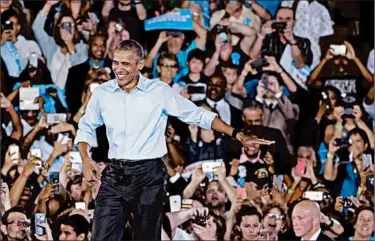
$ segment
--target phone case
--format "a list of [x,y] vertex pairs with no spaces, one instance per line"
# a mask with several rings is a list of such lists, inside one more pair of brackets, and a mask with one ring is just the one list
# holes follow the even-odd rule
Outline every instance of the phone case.
[[171,212],[177,212],[181,210],[181,196],[179,195],[174,195],[169,197],[170,204],[170,208]]
[[302,159],[298,159],[297,165],[295,169],[296,175],[301,176],[303,176],[305,171],[306,164],[306,160]]

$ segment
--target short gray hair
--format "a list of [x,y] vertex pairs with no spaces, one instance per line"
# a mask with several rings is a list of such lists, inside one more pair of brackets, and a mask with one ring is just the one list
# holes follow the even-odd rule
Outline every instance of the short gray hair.
[[120,44],[115,48],[115,52],[116,50],[125,51],[130,51],[136,54],[139,58],[139,60],[141,60],[145,58],[144,50],[141,44],[134,40],[130,39],[126,40],[124,40],[120,42]]

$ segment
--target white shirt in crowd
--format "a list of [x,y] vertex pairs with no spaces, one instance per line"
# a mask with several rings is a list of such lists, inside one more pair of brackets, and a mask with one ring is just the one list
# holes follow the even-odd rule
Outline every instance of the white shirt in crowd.
[[212,108],[216,108],[217,111],[220,117],[223,121],[229,125],[231,125],[231,114],[230,105],[223,99],[222,99],[217,102],[215,102],[211,100],[208,98],[206,98],[208,105]]
[[[319,64],[321,57],[321,49],[319,43],[321,37],[328,36],[334,34],[333,26],[334,24],[328,11],[326,7],[316,1],[308,2],[310,1],[299,1],[296,11],[296,17],[294,29],[294,34],[297,36],[309,39],[311,43],[311,50],[313,54],[313,61],[311,67],[312,70]],[[287,7],[292,7],[295,0],[285,0],[282,2],[282,6]]]
[[[309,240],[317,240],[322,230],[321,229],[320,227],[319,230],[315,233],[314,234]],[[306,240],[302,237],[301,240],[302,241]]]

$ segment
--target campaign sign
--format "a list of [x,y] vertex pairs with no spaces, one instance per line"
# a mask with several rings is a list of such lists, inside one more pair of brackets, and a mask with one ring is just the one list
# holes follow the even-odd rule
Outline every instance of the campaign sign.
[[168,13],[149,19],[145,20],[145,29],[146,31],[162,29],[177,30],[193,30],[193,26],[192,13],[190,9],[180,9],[180,10],[173,12]]

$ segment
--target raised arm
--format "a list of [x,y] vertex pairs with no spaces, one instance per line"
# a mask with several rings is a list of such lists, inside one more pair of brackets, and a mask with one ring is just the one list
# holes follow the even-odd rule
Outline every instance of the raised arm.
[[168,36],[166,31],[162,31],[159,35],[159,37],[155,44],[145,59],[145,63],[144,61],[145,67],[152,68],[153,62],[159,52],[159,51],[163,44],[171,38]]
[[331,49],[328,49],[326,54],[324,58],[321,61],[318,66],[314,69],[309,78],[307,84],[309,86],[315,86],[315,83],[318,79],[323,68],[329,60],[333,58],[333,53]]
[[243,35],[244,37],[240,43],[241,50],[248,55],[249,55],[250,49],[253,44],[253,43],[256,38],[256,30],[252,27],[240,23],[232,22],[227,19],[226,19],[221,22],[222,25],[224,25],[228,26],[233,33],[239,33]]
[[375,83],[374,82],[373,76],[363,64],[360,60],[355,54],[354,48],[352,46],[349,42],[345,41],[344,42],[344,43],[347,48],[347,52],[346,57],[353,60],[361,72],[361,73],[366,80],[368,82],[371,84]]
[[266,35],[270,34],[276,30],[273,30],[271,26],[273,21],[268,21],[262,25],[260,33],[257,34],[257,37],[252,47],[251,48],[249,55],[251,59],[256,59],[261,57],[261,52],[263,44],[264,38],[265,40]]
[[145,20],[147,17],[146,9],[145,9],[143,4],[141,0],[137,0],[139,1],[134,1],[134,2],[136,5],[136,9],[138,17],[141,20]]
[[207,38],[207,31],[201,24],[198,20],[194,20],[193,22],[193,26],[194,30],[197,35],[196,39],[195,39],[197,47],[202,50],[204,50],[206,44]]
[[271,20],[271,16],[269,12],[259,4],[256,2],[252,0],[248,0],[247,2],[248,2],[254,12],[261,18],[266,21],[267,21]]
[[48,62],[52,61],[52,58],[54,54],[57,47],[55,40],[45,32],[44,27],[48,14],[50,10],[53,6],[59,2],[60,1],[51,0],[53,1],[47,1],[42,9],[38,14],[32,26],[33,31],[36,39],[41,47],[42,51]]
[[108,21],[108,17],[112,8],[114,8],[114,4],[113,0],[108,0],[104,1],[103,7],[101,12],[102,16],[105,21]]
[[190,183],[187,185],[183,192],[183,199],[190,199],[194,194],[196,190],[200,184],[204,179],[205,178],[205,174],[203,173],[202,168],[201,166],[194,168],[191,179]]
[[214,53],[207,64],[204,70],[204,74],[207,76],[211,76],[214,74],[217,64],[219,60],[221,47],[223,44],[220,40],[219,36],[217,34],[215,41],[215,51]]
[[329,144],[329,151],[327,154],[327,158],[324,167],[324,178],[329,181],[333,181],[336,180],[338,172],[338,165],[334,163],[335,155],[336,151],[340,148],[339,147],[335,145],[335,141],[336,140],[332,139]]

